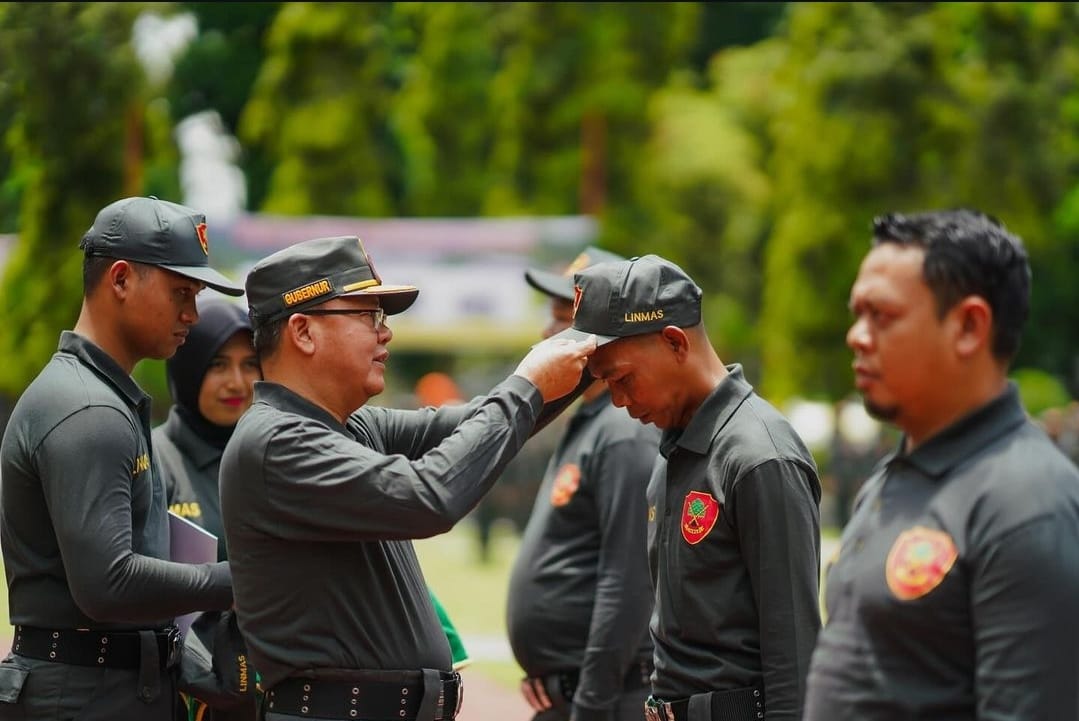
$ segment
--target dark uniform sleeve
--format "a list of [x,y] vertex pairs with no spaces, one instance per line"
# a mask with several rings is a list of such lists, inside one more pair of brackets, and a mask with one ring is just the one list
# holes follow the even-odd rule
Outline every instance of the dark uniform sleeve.
[[[428,407],[417,410],[405,410],[376,407],[363,407],[349,417],[348,428],[386,453],[397,453],[413,458],[423,455],[440,443],[466,418],[474,414],[487,400],[487,396],[477,396],[466,404],[436,408]],[[586,387],[581,383],[568,394],[543,405],[529,432],[531,438],[575,401]],[[531,385],[528,381],[520,377],[512,376],[508,383]],[[592,382],[594,378],[586,372],[584,376]]]
[[[415,460],[398,453],[383,453],[324,426],[321,433],[305,419],[283,425],[266,446],[265,481],[272,518],[266,519],[279,535],[307,540],[389,540],[422,538],[444,533],[471,510],[495,481],[503,468],[526,441],[543,403],[537,388],[523,378],[511,378],[498,386],[448,437]],[[410,435],[415,443],[423,443],[424,429],[396,429],[389,446],[400,447]],[[365,432],[379,434],[385,429],[367,428]],[[317,519],[311,519],[311,508],[318,508]],[[413,416],[422,425],[423,414]]]
[[773,460],[762,464],[737,481],[734,491],[735,512],[742,552],[751,579],[759,613],[761,655],[763,672],[766,719],[800,719],[810,659],[820,627],[819,587],[820,528],[818,507],[805,469],[797,463],[784,460]]
[[1076,600],[1079,596],[1079,548],[1075,547],[1075,529],[1059,529],[1052,518],[1042,518],[1026,524],[987,545],[971,570],[971,598],[976,658],[975,687],[978,719],[989,721],[1019,718],[1037,720],[1076,718],[1079,648],[1076,636]]
[[232,604],[231,579],[227,564],[180,564],[138,554],[133,551],[132,504],[132,483],[136,481],[133,465],[139,444],[136,431],[116,408],[90,407],[72,415],[52,430],[35,453],[43,483],[43,488],[73,599],[87,616],[103,623],[152,623],[194,611],[226,609]]
[[600,531],[602,535],[595,601],[577,689],[574,699],[575,717],[581,721],[602,721],[613,718],[613,710],[622,692],[624,678],[641,644],[652,608],[652,597],[647,560],[647,510],[646,489],[658,451],[656,445],[633,438],[606,446],[590,473],[601,479],[597,492]]

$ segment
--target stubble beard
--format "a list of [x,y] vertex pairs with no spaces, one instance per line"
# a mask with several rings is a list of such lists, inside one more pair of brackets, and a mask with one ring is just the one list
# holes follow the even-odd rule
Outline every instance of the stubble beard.
[[899,408],[895,405],[887,406],[875,403],[867,398],[863,397],[863,405],[867,413],[874,419],[884,422],[893,423],[899,414]]

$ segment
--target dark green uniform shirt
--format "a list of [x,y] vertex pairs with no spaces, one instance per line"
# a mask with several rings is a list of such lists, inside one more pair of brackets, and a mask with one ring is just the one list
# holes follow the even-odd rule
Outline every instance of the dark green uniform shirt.
[[645,543],[647,520],[646,486],[658,452],[659,433],[655,427],[643,425],[612,404],[609,393],[605,393],[581,407],[569,423],[549,463],[522,541],[509,584],[507,612],[508,637],[516,659],[528,676],[539,677],[565,670],[581,672],[573,705],[596,710],[613,709],[623,692],[623,683],[632,662],[652,660],[647,628],[652,604]]
[[827,621],[812,660],[806,710],[807,721],[885,721],[905,719],[1063,721],[1079,718],[1079,531],[1079,472],[1026,417],[1015,387],[908,453],[898,452],[884,461],[861,492],[852,519],[844,531],[837,560],[830,564],[825,586]]
[[176,616],[198,610],[229,608],[232,598],[227,564],[191,565],[168,562],[169,545],[164,488],[150,457],[150,399],[110,356],[81,336],[65,331],[60,337],[59,350],[21,396],[6,427],[0,452],[2,549],[9,588],[10,619],[13,624],[53,628],[145,628],[165,626]]
[[745,382],[740,365],[731,365],[729,374],[698,408],[684,431],[668,430],[661,441],[661,454],[649,485],[649,557],[656,590],[656,606],[651,625],[656,650],[653,695],[664,700],[677,700],[698,693],[756,686],[764,689],[766,719],[799,719],[810,658],[819,626],[820,483],[812,456],[787,420]]
[[236,591],[238,619],[266,689],[292,674],[309,669],[452,669],[451,653],[410,540],[445,533],[476,505],[532,432],[543,403],[539,391],[525,379],[513,375],[487,395],[466,406],[409,411],[361,407],[344,426],[324,410],[279,384],[263,381],[255,384],[255,402],[240,420],[226,448],[221,468],[222,509]]

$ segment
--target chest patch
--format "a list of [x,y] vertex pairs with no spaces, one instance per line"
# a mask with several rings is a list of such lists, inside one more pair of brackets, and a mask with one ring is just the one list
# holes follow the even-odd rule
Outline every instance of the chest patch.
[[704,539],[713,528],[719,516],[721,507],[717,500],[710,494],[692,490],[684,499],[681,527],[682,536],[689,545],[695,545]]
[[952,567],[958,555],[953,541],[949,535],[942,531],[917,526],[901,533],[893,545],[886,562],[886,579],[889,588],[898,600],[913,600],[926,595],[940,584]]
[[552,506],[559,507],[567,504],[578,489],[581,475],[580,468],[575,464],[570,463],[562,466],[559,470],[553,482],[550,498]]

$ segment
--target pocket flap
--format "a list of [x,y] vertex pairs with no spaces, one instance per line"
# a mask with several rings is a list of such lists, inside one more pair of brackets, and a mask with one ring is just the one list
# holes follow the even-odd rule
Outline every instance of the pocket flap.
[[0,664],[0,703],[13,703],[17,701],[30,670],[8,660]]

